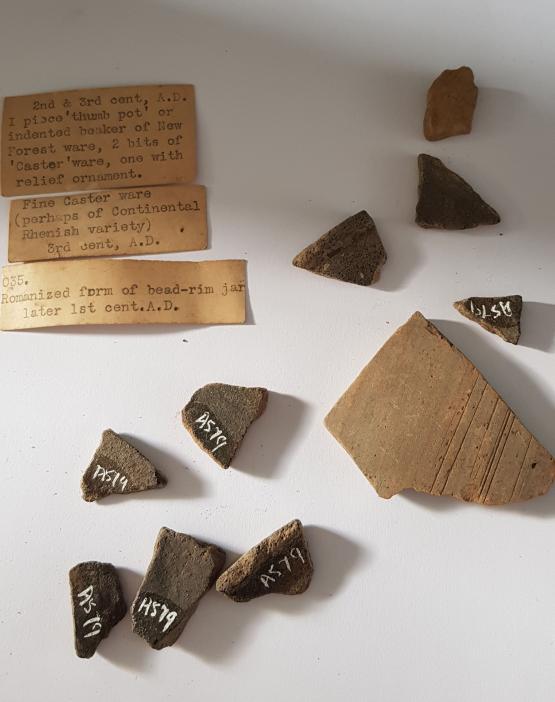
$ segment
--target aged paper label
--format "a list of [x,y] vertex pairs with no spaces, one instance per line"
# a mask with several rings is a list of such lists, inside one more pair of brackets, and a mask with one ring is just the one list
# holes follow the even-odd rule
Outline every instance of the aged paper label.
[[245,260],[182,262],[139,260],[111,260],[56,261],[13,265],[3,267],[0,315],[0,329],[8,330],[70,325],[172,323],[184,324],[241,323],[245,322]]
[[199,185],[175,185],[136,189],[124,189],[45,198],[24,198],[11,201],[8,261],[34,261],[63,258],[148,254],[205,249],[207,245],[206,196],[204,187]]
[[194,88],[190,85],[162,85],[76,90],[5,98],[2,125],[1,185],[3,195],[12,196],[174,183],[192,182],[196,175],[196,126]]

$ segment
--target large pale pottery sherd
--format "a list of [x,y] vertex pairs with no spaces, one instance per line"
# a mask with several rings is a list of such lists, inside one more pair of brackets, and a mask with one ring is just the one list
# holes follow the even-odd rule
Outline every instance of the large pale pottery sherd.
[[436,495],[448,495],[462,500],[491,505],[523,501],[546,493],[555,479],[555,460],[531,434],[470,361],[418,311],[387,341],[325,418],[326,427],[351,456],[381,497],[388,498],[408,488]]

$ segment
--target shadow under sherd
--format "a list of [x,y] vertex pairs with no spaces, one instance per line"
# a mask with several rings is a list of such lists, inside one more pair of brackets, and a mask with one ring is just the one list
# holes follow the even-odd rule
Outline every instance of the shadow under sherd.
[[244,325],[250,326],[256,324],[251,300],[251,296],[248,281],[249,276],[248,269],[248,263],[249,262],[245,261],[245,320]]
[[493,511],[517,513],[522,515],[540,518],[555,518],[555,485],[545,495],[539,496],[526,501],[512,503],[505,505],[485,505],[461,500],[445,495],[433,495],[408,489],[400,493],[400,497],[417,506],[429,512],[444,513],[468,509],[484,509]]
[[418,244],[418,232],[395,231],[395,226],[389,225],[384,233],[379,232],[387,254],[387,259],[381,271],[378,281],[372,285],[373,289],[389,292],[399,291],[406,287],[408,282],[416,273],[420,265],[422,257]]
[[[265,626],[268,612],[287,616],[309,615],[314,609],[323,606],[327,600],[340,592],[346,581],[363,562],[368,562],[370,556],[362,547],[343,535],[326,528],[315,526],[304,526],[305,532],[314,567],[314,574],[309,588],[303,594],[292,596],[269,594],[245,603],[236,603],[213,588],[203,599],[176,645],[210,663],[220,663],[237,655],[249,646],[249,637],[259,627]],[[227,568],[241,555],[228,550]]]
[[[185,652],[208,662],[217,664],[232,658],[241,650],[242,646],[248,639],[248,632],[253,623],[248,611],[244,610],[242,605],[235,603],[217,591],[214,586],[201,600],[196,610],[175,645]],[[242,554],[226,549],[226,568],[238,559]]]
[[146,642],[132,631],[130,609],[142,581],[142,575],[130,569],[117,567],[117,569],[128,610],[125,616],[112,630],[107,639],[101,642],[97,653],[118,667],[135,672],[140,672],[145,670],[148,659],[152,655],[152,651]]
[[452,512],[467,506],[467,504],[450,496],[436,495],[420,492],[410,489],[408,489],[400,493],[399,497],[423,509],[433,512],[441,513]]
[[308,404],[296,397],[276,392],[270,390],[267,406],[263,414],[250,426],[238,452],[232,463],[232,468],[266,479],[274,477],[285,462],[285,457],[288,446],[302,430],[309,408]]
[[555,346],[555,304],[529,301],[524,300],[521,321],[521,337],[518,345],[546,352],[551,352]]
[[10,330],[10,333],[15,333],[29,335],[62,335],[67,334],[79,336],[112,336],[116,337],[127,336],[162,335],[183,335],[209,328],[211,326],[230,326],[223,325],[164,324],[151,323],[147,324],[127,324],[99,325],[91,324],[16,330]]

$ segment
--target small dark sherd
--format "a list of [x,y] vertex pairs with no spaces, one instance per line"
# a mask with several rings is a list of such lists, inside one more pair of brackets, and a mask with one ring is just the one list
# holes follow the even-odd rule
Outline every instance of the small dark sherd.
[[207,454],[223,468],[228,468],[239,448],[249,427],[265,410],[268,398],[268,390],[260,387],[244,387],[218,383],[212,383],[204,386],[195,392],[182,411],[182,422],[194,440]]
[[309,587],[313,573],[313,566],[301,522],[297,520],[293,520],[273,533],[242,556],[219,577],[216,584],[218,590],[237,602],[243,602],[272,593],[295,595],[303,593]]
[[173,645],[178,639],[197,607],[200,600],[212,586],[224,566],[226,556],[224,551],[216,546],[200,542],[188,535],[176,532],[164,527],[159,532],[150,564],[132,606],[133,631],[144,639],[154,649],[158,650]]
[[82,478],[81,484],[82,496],[85,501],[96,501],[112,494],[128,494],[163,487],[167,481],[160,475],[151,462],[119,435],[110,429],[103,431],[102,440]]
[[496,334],[509,343],[517,344],[520,337],[520,322],[522,310],[522,297],[517,294],[504,297],[472,297],[454,302],[454,307],[465,317],[476,322],[489,332]]
[[78,656],[82,658],[89,658],[93,656],[101,641],[108,636],[111,630],[124,616],[127,610],[117,572],[112,564],[92,561],[80,563],[73,567],[69,573],[73,614],[75,650]]
[[483,225],[492,225],[500,222],[499,214],[479,196],[467,182],[444,165],[441,160],[426,154],[420,154],[418,158],[419,178],[418,193],[419,197],[416,209],[416,223],[423,228],[433,228],[449,230],[462,230]]
[[379,279],[381,269],[388,258],[373,220],[366,211],[360,211],[339,224],[308,246],[293,259],[293,265],[323,276],[368,287]]

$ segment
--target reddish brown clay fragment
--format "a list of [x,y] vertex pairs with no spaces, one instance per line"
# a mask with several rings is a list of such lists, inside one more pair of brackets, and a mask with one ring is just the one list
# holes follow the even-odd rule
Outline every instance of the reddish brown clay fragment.
[[478,89],[475,84],[473,71],[469,67],[463,66],[453,70],[444,70],[432,83],[427,94],[427,106],[424,121],[424,135],[427,140],[434,141],[458,135],[470,134],[478,93]]

